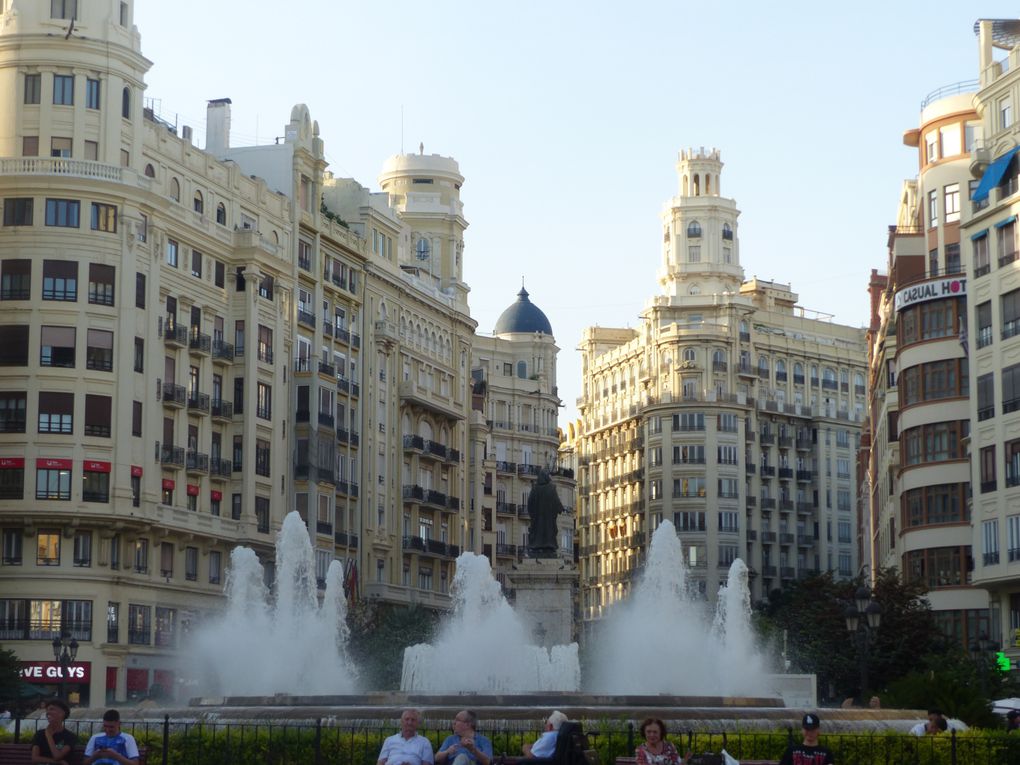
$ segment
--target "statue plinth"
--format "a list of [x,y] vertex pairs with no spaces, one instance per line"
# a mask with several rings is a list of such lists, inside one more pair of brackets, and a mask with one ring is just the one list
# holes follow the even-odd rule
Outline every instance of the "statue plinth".
[[515,611],[524,622],[534,644],[548,648],[575,642],[574,623],[574,599],[579,576],[576,566],[559,558],[525,558],[515,566],[508,576],[515,591]]

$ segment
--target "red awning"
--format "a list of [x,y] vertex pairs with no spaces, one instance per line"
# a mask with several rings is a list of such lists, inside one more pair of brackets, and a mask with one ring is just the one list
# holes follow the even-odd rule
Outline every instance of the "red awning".
[[86,460],[83,463],[83,472],[94,472],[107,473],[111,472],[111,462]]
[[210,496],[213,501],[220,501],[222,498],[222,492],[217,490],[211,490]]
[[141,477],[143,474],[143,468],[140,466],[131,465],[131,477]]
[[38,458],[36,460],[36,465],[37,469],[72,469],[72,460],[68,459]]
[[198,496],[200,492],[200,486],[192,484],[187,484],[186,492],[188,496]]
[[0,457],[0,469],[12,469],[23,468],[25,461],[23,457]]
[[162,490],[173,490],[175,487],[175,481],[172,479],[163,478],[162,481]]

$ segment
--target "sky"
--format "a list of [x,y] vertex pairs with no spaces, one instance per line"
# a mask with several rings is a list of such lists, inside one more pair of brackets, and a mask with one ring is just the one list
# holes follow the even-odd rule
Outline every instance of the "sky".
[[136,0],[135,16],[145,56],[153,62],[146,93],[163,116],[194,127],[197,144],[204,145],[206,99],[232,98],[232,146],[269,143],[282,134],[293,104],[305,103],[318,122],[331,172],[378,190],[377,176],[388,156],[419,150],[455,157],[466,180],[461,192],[466,217],[465,272],[472,315],[482,333],[490,333],[500,313],[515,300],[523,277],[532,301],[548,314],[559,349],[558,376],[562,426],[575,417],[581,366],[577,345],[586,326],[634,327],[646,302],[658,292],[663,204],[679,191],[674,163],[681,148],[719,148],[724,164],[720,190],[738,203],[741,261],[746,275],[790,283],[805,308],[832,314],[836,322],[861,327],[867,322],[869,270],[887,267],[886,237],[904,180],[917,176],[918,153],[902,144],[903,131],[917,126],[923,97],[942,86],[977,78],[976,18],[1020,18],[1020,6],[998,0],[973,5],[942,0],[843,3],[785,2],[547,0],[543,2],[290,0],[233,2]]

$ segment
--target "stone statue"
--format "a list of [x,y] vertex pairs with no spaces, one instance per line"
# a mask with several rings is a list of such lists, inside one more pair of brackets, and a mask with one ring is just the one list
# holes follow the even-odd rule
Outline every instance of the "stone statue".
[[558,533],[557,518],[564,509],[558,496],[556,488],[551,482],[548,471],[542,469],[528,498],[527,507],[530,518],[528,545],[529,556],[535,558],[550,558],[557,557],[558,545]]

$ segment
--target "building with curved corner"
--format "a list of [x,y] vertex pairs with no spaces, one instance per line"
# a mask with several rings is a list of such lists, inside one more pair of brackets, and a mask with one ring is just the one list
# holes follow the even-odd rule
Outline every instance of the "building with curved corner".
[[[867,465],[864,493],[871,498],[863,515],[861,534],[873,566],[898,568],[906,581],[918,581],[928,589],[928,599],[943,631],[966,645],[993,630],[985,592],[972,586],[973,555],[971,538],[970,393],[968,350],[983,348],[991,338],[987,330],[967,331],[968,276],[962,256],[961,226],[965,203],[973,190],[970,173],[971,153],[981,127],[973,105],[974,81],[940,89],[924,100],[918,127],[904,132],[904,143],[918,152],[918,178],[904,182],[895,225],[889,228],[888,276],[872,275],[871,329],[869,333],[869,410],[862,456]],[[975,496],[993,489],[986,481],[975,485]]]
[[721,194],[722,160],[718,150],[681,151],[677,163],[679,193],[665,205],[659,294],[646,303],[637,328],[587,328],[581,342],[583,386],[574,452],[578,463],[578,526],[583,618],[596,621],[611,604],[626,597],[643,562],[652,533],[665,518],[673,522],[680,536],[693,587],[712,600],[734,559],[742,558],[751,569],[752,596],[756,601],[788,582],[825,570],[847,578],[857,573],[858,561],[852,531],[856,489],[852,467],[865,405],[864,332],[801,308],[790,285],[743,276],[735,201]]

